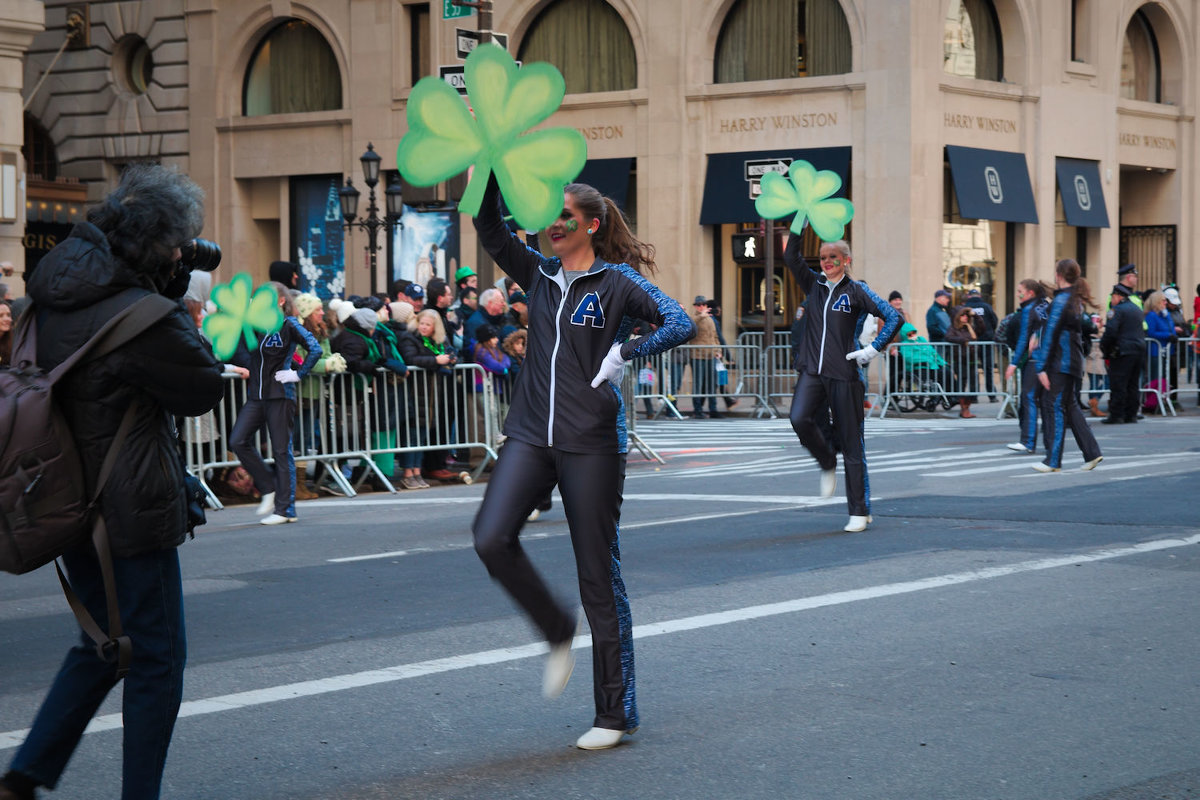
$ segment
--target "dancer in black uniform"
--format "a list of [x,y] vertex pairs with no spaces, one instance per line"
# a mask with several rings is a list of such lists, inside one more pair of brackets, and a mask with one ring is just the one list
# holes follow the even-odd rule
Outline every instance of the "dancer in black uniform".
[[1077,261],[1067,258],[1056,263],[1056,291],[1050,307],[1040,344],[1033,356],[1038,378],[1044,391],[1041,400],[1046,461],[1032,465],[1038,472],[1056,472],[1061,470],[1065,429],[1069,426],[1084,457],[1083,470],[1091,470],[1102,461],[1102,454],[1076,399],[1083,373],[1084,359],[1081,334],[1083,306],[1094,305]]
[[[551,645],[542,690],[554,697],[564,688],[573,664],[570,650],[576,626],[576,617],[553,597],[521,547],[518,533],[529,514],[557,481],[575,552],[581,597],[592,635],[595,712],[593,727],[575,742],[582,750],[611,748],[638,727],[629,605],[621,577],[618,532],[626,457],[625,417],[619,383],[626,362],[655,354],[687,341],[695,332],[687,312],[640,274],[654,269],[653,248],[634,239],[616,205],[588,185],[567,185],[562,214],[546,231],[554,257],[545,257],[510,232],[501,217],[499,188],[491,177],[475,226],[481,241],[496,263],[528,292],[529,331],[527,357],[516,380],[504,431],[507,437],[473,525],[475,548],[488,571],[529,615]],[[632,319],[650,320],[660,327],[650,336],[626,342]]]
[[1042,389],[1032,357],[1032,347],[1045,322],[1049,306],[1046,287],[1036,279],[1025,279],[1018,284],[1017,295],[1020,302],[1018,339],[1012,355],[1012,363],[1006,368],[1005,377],[1006,382],[1011,379],[1017,369],[1022,369],[1021,390],[1021,400],[1019,410],[1020,441],[1006,445],[1011,450],[1022,453],[1033,453],[1036,449],[1038,414],[1041,403]]
[[[784,254],[785,262],[806,295],[805,333],[797,361],[804,367],[796,386],[789,419],[800,440],[818,462],[822,470],[820,492],[822,497],[831,497],[836,487],[836,454],[821,433],[816,418],[827,407],[832,411],[834,431],[841,445],[850,518],[844,531],[864,531],[870,521],[869,487],[863,442],[864,386],[857,367],[865,367],[891,339],[902,320],[895,309],[861,282],[852,280],[846,272],[852,261],[848,244],[843,241],[822,244],[819,257],[824,278],[808,268],[800,254],[801,236],[791,235]],[[857,322],[864,312],[883,318],[884,322],[872,344],[855,350]]]

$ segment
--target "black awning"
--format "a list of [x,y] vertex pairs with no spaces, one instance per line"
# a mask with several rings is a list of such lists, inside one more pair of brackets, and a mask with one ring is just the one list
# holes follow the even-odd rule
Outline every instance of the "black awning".
[[948,145],[946,149],[959,208],[959,215],[965,218],[1027,223],[1038,223],[1038,218],[1024,153],[990,150]]
[[1109,221],[1099,173],[1099,161],[1060,157],[1056,159],[1057,180],[1067,224],[1076,227],[1109,228]]
[[707,155],[707,168],[700,219],[702,225],[759,221],[760,217],[755,209],[754,198],[757,193],[757,180],[764,171],[783,171],[794,160],[806,160],[817,169],[833,171],[842,178],[842,189],[835,195],[845,197],[849,186],[850,147],[830,147],[832,148],[788,149],[711,154]]
[[633,158],[626,158],[589,159],[574,182],[590,185],[606,196],[612,199],[623,211],[627,210],[628,191]]

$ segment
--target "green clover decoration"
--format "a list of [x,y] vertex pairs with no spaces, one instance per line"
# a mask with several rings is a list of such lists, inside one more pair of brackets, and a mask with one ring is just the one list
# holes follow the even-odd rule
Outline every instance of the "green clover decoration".
[[267,333],[280,329],[284,319],[276,290],[268,285],[263,285],[251,293],[252,281],[249,273],[239,272],[228,283],[216,286],[211,294],[218,311],[205,317],[202,324],[204,332],[212,342],[215,355],[222,360],[228,360],[236,351],[239,337],[243,337],[248,348],[253,350],[258,343],[255,331]]
[[586,140],[576,129],[559,127],[524,132],[546,119],[558,109],[566,92],[562,74],[550,63],[528,63],[519,69],[511,56],[501,46],[491,43],[477,46],[465,61],[465,82],[474,116],[456,92],[444,81],[430,75],[418,81],[407,103],[408,130],[397,148],[397,165],[406,182],[419,186],[429,186],[458,175],[473,164],[475,168],[458,208],[463,212],[477,216],[490,174],[494,172],[506,204],[522,228],[535,231],[550,226],[562,209],[564,187],[580,173],[586,160]]
[[806,219],[822,241],[837,241],[843,237],[845,226],[853,217],[854,208],[851,202],[843,198],[830,197],[842,187],[842,180],[835,172],[826,170],[817,171],[808,161],[796,160],[791,163],[787,177],[773,172],[764,174],[760,180],[761,192],[755,203],[757,213],[764,218],[776,219],[795,213],[790,229],[795,234],[802,233]]

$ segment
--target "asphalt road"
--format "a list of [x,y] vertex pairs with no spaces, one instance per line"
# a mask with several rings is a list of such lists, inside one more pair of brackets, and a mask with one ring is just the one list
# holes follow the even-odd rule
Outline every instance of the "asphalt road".
[[[468,535],[483,485],[301,503],[298,525],[259,527],[249,505],[210,513],[210,524],[182,549],[190,656],[183,708],[168,761],[164,798],[1037,798],[1200,798],[1200,643],[1195,636],[1200,534],[1194,502],[1200,471],[1200,415],[1129,426],[1094,426],[1106,458],[1094,472],[1077,472],[1081,457],[1069,444],[1065,472],[1043,476],[1002,446],[1015,438],[1015,422],[942,416],[868,421],[867,439],[874,522],[865,533],[845,534],[845,499],[819,500],[815,467],[783,420],[651,422],[638,430],[667,464],[631,455],[622,527],[623,571],[634,613],[641,730],[616,750],[591,754],[571,745],[591,723],[590,658],[583,638],[575,675],[563,696],[550,702],[539,696],[544,647],[478,563]],[[0,575],[0,759],[10,759],[74,633],[52,569],[17,578]],[[110,698],[71,763],[54,800],[116,796],[120,768],[119,691]],[[574,596],[573,562],[560,506],[526,527],[525,547],[563,598]]]

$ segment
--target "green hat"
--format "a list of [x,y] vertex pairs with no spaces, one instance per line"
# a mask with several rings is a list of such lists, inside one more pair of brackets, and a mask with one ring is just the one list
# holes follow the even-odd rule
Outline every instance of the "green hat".
[[468,277],[476,275],[476,273],[470,266],[464,265],[457,270],[454,277],[456,283]]

